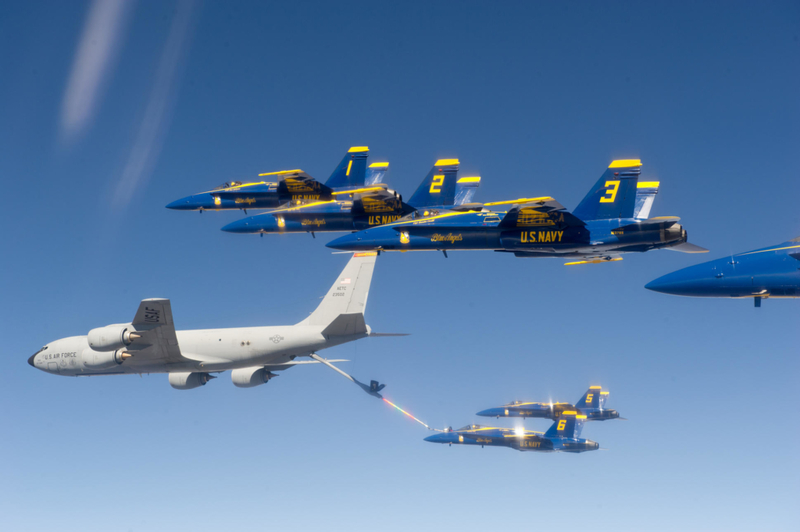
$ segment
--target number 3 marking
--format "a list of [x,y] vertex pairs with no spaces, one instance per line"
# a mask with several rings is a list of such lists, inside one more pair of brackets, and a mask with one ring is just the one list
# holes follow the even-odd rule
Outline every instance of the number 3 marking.
[[615,181],[605,181],[606,193],[607,195],[600,198],[600,203],[614,203],[619,187],[620,183],[619,179]]
[[444,179],[444,175],[438,174],[433,177],[433,180],[428,193],[437,194],[441,192],[441,187],[443,184]]

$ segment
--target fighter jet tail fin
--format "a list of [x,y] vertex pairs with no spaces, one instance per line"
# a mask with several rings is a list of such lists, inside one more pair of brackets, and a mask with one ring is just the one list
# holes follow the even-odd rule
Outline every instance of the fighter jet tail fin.
[[366,166],[369,150],[367,146],[351,147],[325,184],[328,188],[360,187],[364,186],[366,177]]
[[651,209],[655,198],[659,190],[660,182],[656,181],[638,181],[636,187],[636,196],[633,214],[633,218],[640,220],[644,220],[649,218]]
[[591,386],[589,389],[575,405],[578,408],[602,408],[601,400],[605,400],[600,398],[602,393],[609,393],[607,392],[602,392],[602,386]]
[[454,205],[458,206],[471,203],[476,192],[480,185],[481,177],[477,176],[472,177],[463,177],[458,179],[456,183],[456,190],[455,194]]
[[377,254],[377,252],[363,252],[354,254],[314,312],[297,325],[322,326],[326,327],[323,333],[327,336],[334,336],[367,333],[367,329],[363,318]]
[[583,425],[586,420],[586,416],[580,414],[574,410],[569,411],[563,411],[559,417],[548,430],[544,435],[548,438],[579,438]]
[[454,204],[456,191],[456,185],[458,169],[460,164],[458,159],[441,159],[436,161],[434,166],[408,202],[412,206],[417,209],[434,206],[449,206]]
[[389,162],[377,162],[370,164],[367,170],[364,186],[370,186],[381,183],[386,183],[385,178],[389,168]]
[[635,209],[638,178],[641,172],[641,160],[614,160],[599,180],[574,211],[573,214],[584,221],[602,219],[633,218]]

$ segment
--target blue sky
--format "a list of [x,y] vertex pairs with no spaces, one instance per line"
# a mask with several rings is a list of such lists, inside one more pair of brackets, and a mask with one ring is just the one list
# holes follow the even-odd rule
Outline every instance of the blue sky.
[[[139,2],[128,5],[54,2],[6,2],[0,9],[0,161],[3,183],[0,331],[5,377],[0,393],[0,524],[7,530],[345,529],[420,530],[566,526],[607,530],[788,530],[797,528],[798,429],[793,417],[798,377],[798,301],[769,300],[757,311],[749,301],[680,299],[646,291],[643,284],[678,267],[799,237],[800,9],[794,2],[572,2],[235,3]],[[573,209],[613,158],[642,158],[644,177],[662,181],[652,215],[680,215],[693,243],[712,249],[704,258],[665,251],[626,256],[621,263],[567,269],[559,260],[523,260],[488,252],[385,255],[378,260],[366,318],[375,331],[412,333],[410,337],[367,339],[327,351],[359,378],[387,381],[386,396],[435,427],[480,422],[473,413],[512,399],[576,401],[591,383],[611,390],[609,404],[630,421],[589,424],[583,434],[610,450],[573,456],[430,445],[422,428],[321,367],[295,368],[261,388],[237,390],[226,373],[201,390],[171,390],[165,375],[70,379],[34,371],[25,360],[43,344],[102,325],[129,321],[143,297],[170,297],[178,329],[288,324],[304,318],[347,260],[324,247],[325,235],[260,238],[218,231],[241,213],[182,213],[163,208],[181,196],[262,172],[299,167],[324,180],[350,145],[369,145],[373,159],[391,161],[390,185],[409,196],[437,157],[459,157],[464,171],[484,176],[477,201],[547,194]],[[549,423],[529,420],[527,428],[544,431]]]

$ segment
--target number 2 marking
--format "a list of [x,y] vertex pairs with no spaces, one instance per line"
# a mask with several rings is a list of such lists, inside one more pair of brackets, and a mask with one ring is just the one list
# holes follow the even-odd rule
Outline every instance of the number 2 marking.
[[600,203],[614,203],[619,187],[620,183],[619,179],[614,181],[605,181],[606,195],[600,198]]
[[429,193],[433,194],[437,194],[441,192],[441,186],[443,185],[444,177],[443,173],[433,176],[433,180],[429,190]]

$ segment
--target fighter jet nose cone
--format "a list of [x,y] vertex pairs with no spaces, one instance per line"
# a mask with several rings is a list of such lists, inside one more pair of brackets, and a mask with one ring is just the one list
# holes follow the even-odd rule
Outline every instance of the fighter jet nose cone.
[[188,196],[172,202],[167,205],[166,204],[166,208],[174,210],[194,210],[200,207],[192,196]]
[[435,434],[424,438],[424,441],[431,442],[440,442],[440,434]]
[[488,417],[494,417],[498,415],[499,415],[499,409],[493,408],[489,409],[487,409],[479,412],[475,415],[481,416]]
[[347,250],[356,251],[364,248],[360,244],[362,240],[361,237],[356,236],[357,232],[339,237],[326,244],[326,247],[339,250]]
[[662,281],[663,277],[652,281],[644,286],[649,290],[659,292],[663,292],[664,282]]
[[29,357],[27,361],[30,366],[35,367],[34,361],[36,356],[36,354],[35,354],[30,357]]
[[693,295],[693,288],[696,283],[691,277],[687,275],[681,270],[677,271],[658,278],[645,285],[645,288],[652,291],[673,295]]
[[250,225],[247,220],[238,220],[222,227],[221,230],[226,232],[233,233],[245,233],[252,232],[250,229]]

